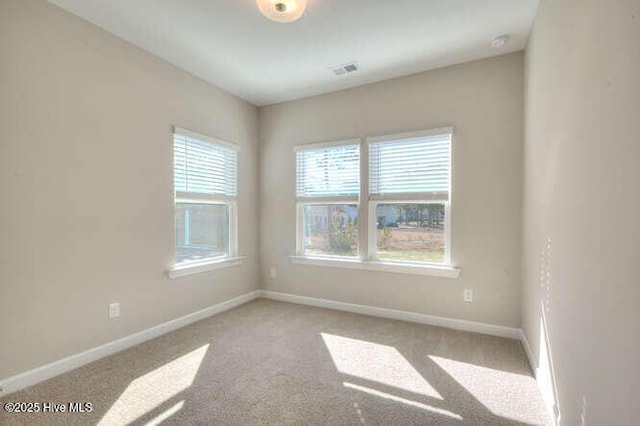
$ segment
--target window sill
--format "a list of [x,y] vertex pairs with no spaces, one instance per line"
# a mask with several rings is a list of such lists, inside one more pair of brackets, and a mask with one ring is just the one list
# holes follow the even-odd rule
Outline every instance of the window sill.
[[229,257],[225,258],[201,263],[196,263],[175,267],[169,270],[168,273],[169,278],[173,279],[189,275],[202,273],[214,270],[232,267],[239,266],[244,262],[245,257]]
[[460,275],[461,269],[456,267],[435,265],[424,265],[407,263],[376,261],[365,261],[346,259],[341,259],[301,256],[290,256],[291,262],[297,264],[343,268],[406,274],[425,275],[457,279]]

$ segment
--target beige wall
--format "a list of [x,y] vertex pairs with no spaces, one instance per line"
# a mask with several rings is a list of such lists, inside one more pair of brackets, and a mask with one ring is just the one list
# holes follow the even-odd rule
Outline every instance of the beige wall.
[[[292,102],[260,108],[260,206],[261,282],[264,289],[294,294],[518,327],[520,323],[521,199],[521,171],[523,127],[523,56],[520,52]],[[292,147],[299,144],[385,134],[447,126],[455,127],[453,151],[452,261],[463,269],[459,280],[415,275],[407,275],[291,264],[287,256],[294,254],[295,228],[295,165]],[[475,300],[472,304],[462,302],[462,288],[473,288]],[[277,279],[269,279],[269,267],[276,267]]]
[[[0,378],[4,378],[209,306],[257,288],[257,108],[202,81],[45,2],[29,0],[1,0],[0,11]],[[238,143],[242,148],[239,159],[240,252],[248,257],[244,266],[172,280],[164,275],[172,259],[172,128],[174,124]],[[116,320],[107,319],[107,304],[120,301],[123,316]]]
[[636,269],[640,252],[640,32],[640,2],[636,0],[542,0],[528,48],[526,72],[527,79],[524,208],[524,283],[523,326],[534,353],[541,361],[540,375],[544,387],[549,368],[545,368],[548,358],[553,368],[563,425],[638,425],[640,362],[640,280]]
[[[564,424],[631,424],[639,396],[635,378],[640,376],[639,281],[632,267],[640,250],[640,143],[640,43],[640,4],[635,0],[604,2],[596,0],[543,0],[528,49],[526,64],[526,110],[523,114],[523,54],[517,53],[259,109],[214,87],[41,0],[0,0],[0,339],[0,379],[76,353],[253,290],[260,282],[269,290],[518,327],[522,324],[540,366],[541,385],[556,393]],[[453,188],[453,262],[463,268],[460,280],[296,265],[287,260],[294,250],[295,210],[293,145],[447,126],[455,126]],[[175,124],[241,144],[239,181],[240,252],[248,257],[244,266],[169,281],[164,273],[171,262],[172,197],[171,192],[171,126]],[[122,318],[107,320],[107,304],[121,302]],[[470,305],[462,301],[462,288],[474,288],[475,301]],[[522,178],[523,115],[526,122],[524,185]],[[268,278],[271,266],[277,268],[277,279]],[[261,140],[259,165],[257,139],[259,126]],[[258,235],[262,260],[258,266]],[[524,242],[520,235],[524,216]]]

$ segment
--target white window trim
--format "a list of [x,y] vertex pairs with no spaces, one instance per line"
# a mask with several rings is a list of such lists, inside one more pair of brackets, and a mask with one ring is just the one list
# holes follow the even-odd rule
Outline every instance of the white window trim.
[[327,148],[343,146],[354,145],[361,145],[363,139],[359,138],[353,138],[349,139],[324,142],[307,144],[297,145],[292,148],[294,152]]
[[[432,194],[421,193],[386,196],[369,196],[369,144],[378,142],[408,139],[444,134],[451,134],[453,139],[453,127],[443,127],[414,132],[406,132],[372,137],[356,138],[338,141],[300,145],[294,147],[294,151],[358,144],[360,145],[360,197],[324,197],[320,199],[296,199],[296,230],[295,255],[290,257],[292,263],[308,265],[411,274],[426,275],[458,279],[461,269],[451,264],[451,190],[448,200],[442,200]],[[376,205],[382,203],[427,203],[441,201],[445,203],[445,263],[435,263],[380,260],[375,257],[377,249],[377,227],[369,227],[369,223],[376,223]],[[357,204],[359,213],[358,245],[359,257],[321,256],[304,255],[304,227],[303,206],[311,204],[350,204]]]
[[454,131],[453,127],[443,127],[439,128],[435,128],[423,130],[422,131],[406,132],[384,135],[365,137],[367,143],[389,142],[399,140],[403,140],[416,138],[420,138],[439,135],[449,134],[453,135]]
[[236,151],[237,152],[241,152],[241,147],[235,143],[226,141],[218,138],[209,136],[179,127],[175,126],[173,128],[173,135],[177,134],[182,136],[191,138],[206,142],[213,144],[221,145],[225,147]]
[[213,259],[206,262],[192,263],[173,267],[168,272],[168,276],[172,279],[195,274],[199,274],[204,272],[238,266],[242,265],[246,257],[242,256],[240,257],[226,257]]
[[[171,225],[172,245],[172,264],[166,274],[172,279],[184,276],[206,272],[214,270],[237,266],[243,263],[245,256],[239,256],[238,229],[238,220],[237,197],[176,192],[173,165],[172,160],[172,182],[173,204]],[[175,264],[176,252],[175,211],[177,203],[208,204],[228,206],[229,232],[228,255],[204,260],[205,261],[183,263],[179,265]],[[236,144],[188,130],[174,125],[172,136],[176,134],[223,146],[240,153],[240,146]],[[173,148],[173,136],[171,142]]]
[[373,261],[364,261],[342,257],[334,257],[328,256],[324,257],[318,256],[290,256],[291,262],[295,264],[363,270],[416,275],[425,275],[457,279],[461,272],[461,268],[437,264],[403,262]]

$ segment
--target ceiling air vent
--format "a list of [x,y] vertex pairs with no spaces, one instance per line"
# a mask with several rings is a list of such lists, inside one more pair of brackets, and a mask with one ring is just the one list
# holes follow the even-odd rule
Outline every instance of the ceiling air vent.
[[359,69],[358,65],[354,62],[349,63],[336,66],[329,67],[330,70],[337,76],[339,76],[357,72]]

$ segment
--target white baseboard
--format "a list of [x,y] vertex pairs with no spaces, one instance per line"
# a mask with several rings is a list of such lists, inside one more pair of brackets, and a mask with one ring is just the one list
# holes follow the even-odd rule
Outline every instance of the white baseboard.
[[0,397],[4,396],[19,390],[77,368],[89,363],[149,340],[211,316],[233,308],[253,300],[260,296],[260,290],[251,292],[193,313],[184,316],[161,324],[122,338],[54,362],[5,379],[0,380]]
[[534,375],[534,377],[537,373],[537,361],[533,354],[532,350],[523,329],[519,329],[520,334],[519,339],[523,345],[525,353],[529,362],[529,364]]
[[521,333],[520,340],[523,346],[539,389],[543,396],[549,414],[555,425],[561,425],[561,417],[558,408],[557,402],[553,391],[544,387],[540,378],[542,373],[538,363],[538,361],[534,355],[525,332],[521,328],[520,333]]
[[265,298],[282,301],[331,309],[379,317],[406,321],[429,325],[439,326],[454,329],[515,339],[521,339],[522,333],[521,329],[470,321],[449,318],[411,312],[395,310],[365,305],[354,304],[277,292],[264,290],[260,290],[260,296]]

